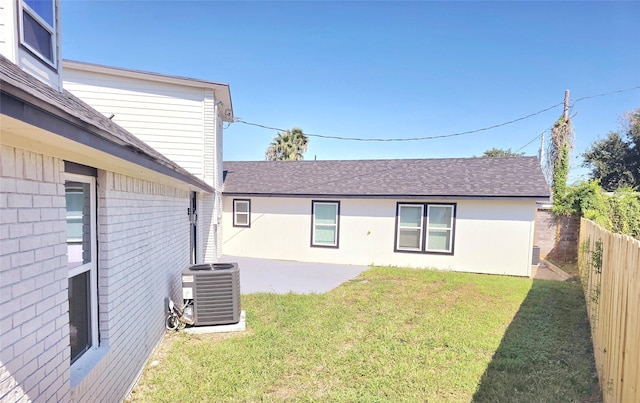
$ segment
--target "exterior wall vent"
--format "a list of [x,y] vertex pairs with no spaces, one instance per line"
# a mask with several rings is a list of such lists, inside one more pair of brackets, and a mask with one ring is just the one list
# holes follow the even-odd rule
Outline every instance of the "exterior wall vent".
[[240,291],[239,268],[237,263],[207,263],[190,266],[182,272],[183,299],[188,300],[193,300],[195,326],[206,326],[238,323],[240,319]]

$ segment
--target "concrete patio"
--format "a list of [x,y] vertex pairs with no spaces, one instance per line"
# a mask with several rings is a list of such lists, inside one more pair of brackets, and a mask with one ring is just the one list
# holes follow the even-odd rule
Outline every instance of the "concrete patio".
[[223,262],[237,262],[240,269],[241,292],[244,294],[264,292],[282,294],[292,292],[301,294],[316,293],[323,293],[331,290],[342,283],[355,277],[368,268],[367,266],[328,264],[254,258],[223,255],[218,261]]

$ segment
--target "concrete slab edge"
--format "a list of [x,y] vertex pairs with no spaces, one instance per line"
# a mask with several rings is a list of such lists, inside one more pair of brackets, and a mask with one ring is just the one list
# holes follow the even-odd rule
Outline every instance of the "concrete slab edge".
[[548,269],[552,271],[559,276],[565,281],[570,279],[574,276],[572,276],[567,273],[547,260],[543,259],[541,259],[541,261]]
[[242,310],[240,315],[240,319],[238,323],[234,324],[223,325],[207,326],[198,326],[186,328],[182,331],[188,334],[202,334],[219,333],[240,332],[246,330],[246,311]]

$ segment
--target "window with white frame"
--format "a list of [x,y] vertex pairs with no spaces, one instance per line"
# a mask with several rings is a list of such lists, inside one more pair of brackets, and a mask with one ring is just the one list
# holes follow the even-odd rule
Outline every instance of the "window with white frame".
[[398,203],[397,207],[396,228],[396,240],[395,251],[453,254],[455,209],[456,204],[418,203]]
[[398,206],[398,223],[397,248],[401,250],[422,251],[423,229],[424,206],[421,204],[404,204]]
[[452,205],[427,205],[427,233],[426,252],[452,252],[453,212],[454,209]]
[[65,186],[67,221],[67,238],[69,315],[71,358],[72,364],[86,352],[92,348],[98,346],[97,289],[96,212],[95,189],[95,177],[65,173]]
[[233,199],[233,227],[250,227],[251,220],[250,219],[251,204],[250,200],[242,199]]
[[338,247],[339,233],[339,213],[340,201],[312,201],[312,234],[311,245],[323,247]]
[[24,46],[31,52],[52,66],[56,66],[56,0],[20,0],[20,20],[21,24],[20,35],[20,42]]

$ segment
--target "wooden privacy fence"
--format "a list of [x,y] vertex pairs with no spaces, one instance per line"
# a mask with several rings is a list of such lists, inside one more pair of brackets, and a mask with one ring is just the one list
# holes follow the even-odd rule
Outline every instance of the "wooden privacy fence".
[[605,402],[640,402],[640,241],[628,236],[611,233],[589,220],[582,218],[580,227],[579,250],[578,262],[591,326],[596,366]]

